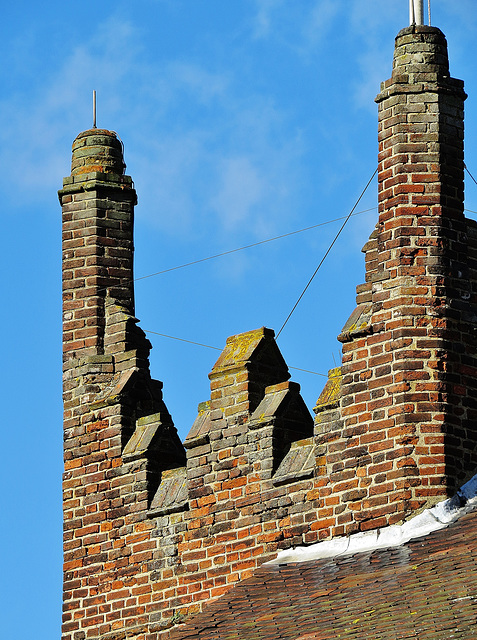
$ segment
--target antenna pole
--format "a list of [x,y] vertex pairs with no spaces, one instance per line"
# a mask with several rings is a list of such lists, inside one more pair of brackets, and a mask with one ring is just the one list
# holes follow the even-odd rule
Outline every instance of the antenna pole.
[[410,24],[423,25],[424,23],[424,0],[410,0]]
[[93,90],[93,128],[96,128],[96,90]]
[[428,23],[430,27],[431,25],[431,0],[428,0]]

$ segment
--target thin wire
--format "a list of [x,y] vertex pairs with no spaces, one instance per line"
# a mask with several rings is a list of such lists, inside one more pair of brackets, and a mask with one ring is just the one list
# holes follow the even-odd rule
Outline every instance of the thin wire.
[[303,372],[328,378],[328,375],[326,374],[321,373],[308,370],[300,368],[290,366],[287,368]]
[[325,253],[318,266],[309,280],[305,287],[286,319],[282,326],[277,334],[277,338],[278,338],[294,312],[317,273],[343,230],[348,221],[373,180],[378,171],[377,167],[372,175],[344,222],[330,245]]
[[[196,342],[181,338],[145,329],[142,330],[149,333],[160,336],[198,346],[200,346],[219,351],[222,351],[223,349],[213,346],[202,343]],[[319,376],[328,377],[327,374],[320,373],[302,368],[292,367],[290,365],[289,369],[291,369]]]
[[220,348],[205,344],[188,340],[186,339],[180,338],[165,334],[145,329],[142,330],[146,332],[146,333],[150,333],[156,335],[183,342],[216,350],[221,351],[223,350]]
[[[278,337],[287,323],[322,264],[350,218],[350,217],[371,211],[376,209],[376,207],[354,213],[355,209],[364,195],[376,174],[378,170],[377,168],[366,185],[348,216],[338,218],[282,235],[221,253],[152,274],[135,279],[139,280],[196,264],[208,260],[249,248],[309,230],[344,219],[345,221],[332,242],[293,308],[276,336]],[[213,346],[145,329],[145,332],[178,341],[219,351],[223,351],[220,348]],[[290,369],[324,377],[328,377],[327,374],[317,372],[301,368],[289,366]],[[465,169],[475,184],[477,185],[477,181],[464,163]],[[477,215],[477,212],[469,209],[463,210]],[[429,12],[430,10],[430,0],[429,1]],[[429,23],[430,21],[430,12],[429,14]]]
[[[137,281],[156,276],[203,262],[227,255],[246,249],[261,245],[270,242],[310,230],[345,219],[346,215],[338,218],[320,223],[301,229],[260,241],[234,249],[183,264],[157,272],[137,278],[133,281]],[[354,213],[355,216],[375,210],[378,207],[373,207],[368,209]]]
[[477,185],[477,181],[476,180],[467,167],[465,163],[464,166],[464,168],[467,172],[475,184]]

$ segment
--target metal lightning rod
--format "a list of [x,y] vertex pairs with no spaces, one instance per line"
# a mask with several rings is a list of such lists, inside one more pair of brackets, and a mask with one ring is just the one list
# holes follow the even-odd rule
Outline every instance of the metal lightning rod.
[[424,23],[424,0],[410,0],[410,24],[423,25]]
[[96,128],[96,90],[93,90],[93,128]]

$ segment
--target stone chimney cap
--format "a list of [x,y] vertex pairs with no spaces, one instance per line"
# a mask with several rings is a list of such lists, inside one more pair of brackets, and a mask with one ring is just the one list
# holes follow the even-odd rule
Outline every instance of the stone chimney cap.
[[124,162],[123,153],[123,147],[122,143],[115,132],[104,129],[93,128],[82,132],[77,136],[73,143],[72,150],[72,162],[71,175],[87,174],[95,172],[108,173],[113,173],[120,176],[124,174],[126,166]]

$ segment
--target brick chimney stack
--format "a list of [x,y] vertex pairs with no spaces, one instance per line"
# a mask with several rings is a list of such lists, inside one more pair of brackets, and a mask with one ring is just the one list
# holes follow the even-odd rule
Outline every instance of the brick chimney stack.
[[[373,324],[381,333],[386,352],[386,335],[389,340],[387,354],[392,354],[391,369],[394,386],[385,393],[393,401],[386,413],[399,428],[403,444],[401,463],[402,476],[416,474],[416,490],[407,493],[411,509],[413,500],[424,501],[434,496],[440,498],[452,493],[468,477],[471,470],[467,450],[475,441],[474,431],[466,417],[465,400],[461,392],[470,380],[462,381],[465,351],[472,351],[472,329],[468,326],[470,297],[468,231],[464,215],[464,101],[466,97],[462,81],[450,77],[446,38],[438,28],[423,26],[413,26],[400,32],[396,40],[392,78],[383,85],[377,100],[379,107],[379,217],[377,240],[378,261],[369,269],[373,286]],[[389,374],[376,372],[376,380],[387,381]],[[472,398],[472,383],[463,395]],[[408,509],[405,497],[402,506]]]
[[475,225],[464,218],[463,104],[466,97],[462,81],[450,78],[446,40],[439,28],[413,25],[397,34],[392,77],[384,83],[376,100],[379,106],[379,223],[364,249],[366,256],[366,284],[358,287],[357,308],[342,331],[343,353],[340,437],[343,471],[355,489],[353,504],[349,502],[351,529],[374,528],[402,520],[416,510],[448,495],[475,471],[475,375],[475,255],[468,248],[469,240],[475,247]]
[[64,524],[64,599],[63,638],[67,640],[103,637],[104,633],[119,626],[136,625],[143,610],[137,576],[151,553],[145,553],[156,543],[146,542],[144,531],[151,529],[147,513],[164,472],[185,464],[185,452],[162,398],[162,383],[150,378],[148,360],[150,345],[134,316],[133,265],[133,218],[136,196],[131,177],[124,175],[122,144],[113,131],[92,129],[79,134],[73,144],[72,170],[59,193],[63,216],[63,348],[64,451],[65,469],[63,487]]
[[105,346],[105,313],[106,299],[110,297],[121,303],[130,314],[134,315],[133,270],[133,224],[134,206],[137,200],[131,177],[124,175],[125,167],[121,143],[114,132],[100,129],[92,129],[79,134],[73,144],[72,169],[70,177],[64,179],[63,189],[59,193],[63,211],[63,242],[64,350],[66,359],[80,355],[103,354]]

